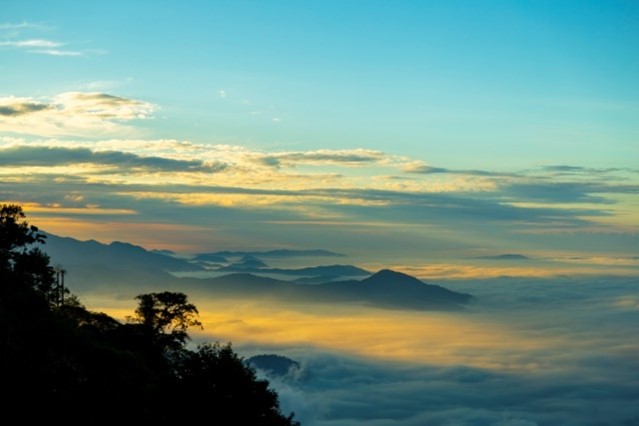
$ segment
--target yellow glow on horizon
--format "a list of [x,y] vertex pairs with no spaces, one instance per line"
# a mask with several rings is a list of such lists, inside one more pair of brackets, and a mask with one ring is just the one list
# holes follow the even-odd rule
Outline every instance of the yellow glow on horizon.
[[[216,243],[215,238],[208,234],[203,234],[203,231],[211,231],[211,229],[190,225],[159,223],[140,223],[92,220],[77,218],[59,217],[35,214],[29,216],[29,223],[36,225],[40,229],[47,232],[65,237],[69,237],[81,240],[96,240],[106,244],[116,241],[122,241],[143,246],[147,249],[166,249],[178,252],[189,252],[195,250],[199,250],[207,244]],[[183,238],[188,234],[190,238]]]
[[[139,213],[134,210],[121,208],[117,209],[103,208],[95,206],[77,207],[64,207],[60,205],[43,205],[35,203],[23,203],[22,205],[24,212],[38,214],[36,213],[62,214],[79,215],[77,214],[86,215],[136,215]],[[42,219],[37,219],[41,222]]]

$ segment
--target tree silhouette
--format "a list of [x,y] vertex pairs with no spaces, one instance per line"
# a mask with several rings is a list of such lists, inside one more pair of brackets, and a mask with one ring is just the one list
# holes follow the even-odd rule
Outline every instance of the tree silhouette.
[[169,350],[181,349],[189,338],[187,328],[194,326],[201,327],[202,325],[196,318],[199,313],[195,305],[188,302],[188,297],[183,293],[166,291],[158,293],[140,294],[136,298],[140,303],[135,311],[136,317],[130,318],[130,322],[140,324],[144,332],[157,344]]
[[[199,422],[204,418],[213,418],[213,425],[298,426],[292,415],[286,417],[280,411],[277,394],[268,387],[268,382],[257,379],[254,370],[245,365],[230,345],[204,344],[195,351],[186,349],[189,327],[202,326],[197,319],[198,311],[184,293],[170,292],[143,294],[137,297],[139,305],[129,323],[123,324],[106,314],[88,311],[73,294],[63,304],[58,303],[54,271],[45,252],[33,245],[45,243],[44,235],[27,223],[21,206],[3,204],[0,208],[0,382],[3,388],[3,407],[6,418],[18,418],[26,424],[44,421],[69,425],[136,424],[173,425],[184,421]],[[15,411],[26,404],[35,409]]]
[[277,393],[269,388],[269,381],[259,380],[254,369],[246,364],[243,359],[232,348],[231,342],[225,345],[207,343],[198,346],[197,350],[189,352],[181,361],[177,369],[181,379],[178,393],[192,402],[196,402],[190,415],[193,420],[204,417],[207,413],[215,412],[226,416],[220,424],[231,424],[259,426],[273,425],[284,426],[299,426],[299,422],[293,420],[294,413],[287,417],[283,416],[280,411]]
[[40,249],[36,244],[44,244],[46,236],[40,232],[38,228],[28,224],[21,206],[3,204],[0,208],[0,275],[1,281],[5,286],[20,283],[20,285],[32,288],[40,292],[46,296],[47,300],[52,302],[55,300],[54,293],[57,289],[54,277],[54,271],[50,264],[49,256]]

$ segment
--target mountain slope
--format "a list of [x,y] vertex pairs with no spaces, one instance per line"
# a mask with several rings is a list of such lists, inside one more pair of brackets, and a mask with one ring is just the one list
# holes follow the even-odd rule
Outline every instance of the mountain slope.
[[202,268],[187,261],[159,252],[148,251],[139,246],[117,241],[109,244],[104,244],[93,240],[83,241],[68,237],[62,237],[47,233],[46,249],[54,265],[59,264],[66,268],[78,265],[102,265],[118,269],[149,269],[169,272],[202,270]]
[[[273,272],[283,275],[314,277],[326,277],[326,282],[308,285],[252,274],[254,266],[260,266],[258,260],[249,256],[244,259],[249,270],[211,278],[178,278],[169,272],[194,271],[202,268],[183,259],[157,252],[150,252],[141,247],[121,242],[105,244],[94,241],[82,241],[48,234],[46,248],[51,257],[53,266],[59,264],[67,270],[72,291],[114,292],[120,295],[134,295],[139,293],[164,289],[178,289],[187,293],[196,291],[207,297],[222,297],[261,298],[304,303],[337,303],[360,304],[393,309],[422,309],[451,310],[460,309],[472,299],[471,295],[455,292],[440,286],[425,283],[409,275],[386,269],[374,274],[352,265],[338,265],[320,266],[297,269],[258,268],[258,273]],[[367,276],[361,280],[335,280],[345,276]]]
[[425,283],[411,276],[390,270],[383,270],[365,279],[329,282],[321,284],[307,285],[258,276],[248,273],[237,273],[214,278],[201,279],[193,278],[181,278],[182,286],[196,289],[214,297],[241,297],[267,299],[304,303],[337,303],[360,304],[393,309],[440,310],[458,310],[473,299],[472,295],[452,291],[440,286]]

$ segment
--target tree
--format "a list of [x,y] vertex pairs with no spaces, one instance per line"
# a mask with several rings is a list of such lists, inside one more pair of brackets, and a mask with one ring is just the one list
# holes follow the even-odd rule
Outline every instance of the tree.
[[23,248],[28,245],[36,243],[44,243],[46,235],[40,233],[38,228],[34,226],[30,226],[25,220],[26,216],[21,206],[12,204],[2,204],[0,208],[0,260],[10,260],[17,254],[19,249]]
[[158,293],[141,294],[135,298],[140,302],[135,312],[135,317],[130,318],[130,322],[140,325],[143,333],[158,349],[169,350],[177,350],[182,349],[189,338],[187,330],[190,326],[202,327],[201,322],[196,319],[199,313],[194,304],[188,302],[188,298],[184,293],[166,291]]
[[[21,206],[3,203],[0,207],[0,280],[5,286],[17,285],[33,289],[44,295],[48,302],[52,304],[58,300],[58,288],[55,278],[54,270],[50,264],[50,257],[35,245],[45,243],[46,235],[40,232],[38,228],[27,223],[25,214]],[[4,291],[8,291],[5,287]]]
[[129,324],[123,324],[107,315],[88,311],[73,294],[60,305],[55,298],[54,272],[47,254],[34,245],[44,243],[45,236],[27,222],[20,206],[2,205],[0,209],[0,382],[3,388],[3,403],[9,411],[27,402],[38,409],[19,413],[26,423],[62,422],[68,425],[135,424],[151,424],[162,425],[195,422],[212,415],[223,424],[248,424],[258,426],[297,426],[292,414],[287,418],[280,413],[277,394],[268,387],[268,382],[256,378],[255,372],[246,366],[229,346],[205,345],[194,351],[185,348],[188,327],[201,326],[196,308],[183,293],[169,292],[142,294],[137,297],[139,305]]
[[187,351],[176,369],[180,379],[177,385],[176,394],[193,403],[190,414],[193,422],[213,412],[220,424],[234,424],[258,426],[297,426],[301,424],[294,420],[294,412],[285,417],[280,409],[277,392],[269,388],[268,380],[258,379],[255,370],[247,364],[232,348],[231,344],[221,345],[217,343],[199,345],[196,351]]

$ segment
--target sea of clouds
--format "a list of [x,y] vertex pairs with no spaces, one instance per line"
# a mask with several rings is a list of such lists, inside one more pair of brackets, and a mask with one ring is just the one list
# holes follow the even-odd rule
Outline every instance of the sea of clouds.
[[[356,353],[314,345],[278,345],[250,344],[237,346],[238,352],[248,354],[272,351],[289,356],[301,363],[301,368],[292,370],[287,376],[277,377],[258,371],[278,391],[283,412],[295,411],[297,419],[307,426],[388,425],[489,425],[494,426],[565,425],[639,425],[639,280],[626,277],[558,278],[506,278],[479,280],[452,281],[441,284],[453,289],[474,294],[478,300],[462,316],[482,326],[482,339],[490,335],[490,327],[495,326],[497,339],[487,346],[463,344],[464,334],[476,333],[473,328],[465,328],[441,349],[446,353],[428,359],[428,352],[417,350],[414,360],[383,355],[383,345],[393,346],[394,342],[384,333],[384,342],[367,356],[360,351]],[[410,317],[416,321],[428,321],[433,315],[425,311],[422,316]],[[393,321],[399,313],[388,311],[386,321]],[[426,332],[420,344],[427,346],[431,337]],[[432,344],[443,344],[438,336]],[[474,336],[466,335],[468,341],[473,342]],[[431,354],[438,354],[435,346]]]

